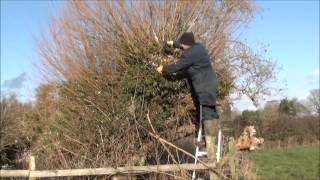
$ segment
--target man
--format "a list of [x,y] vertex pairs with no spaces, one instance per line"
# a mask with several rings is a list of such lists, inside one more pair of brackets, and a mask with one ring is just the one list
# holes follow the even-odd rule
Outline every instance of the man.
[[157,69],[158,72],[167,75],[172,75],[176,73],[184,72],[186,73],[194,94],[195,98],[194,98],[196,106],[202,106],[202,115],[202,119],[204,123],[204,129],[205,133],[206,143],[208,154],[209,159],[214,160],[215,154],[215,137],[218,132],[218,123],[217,118],[219,118],[218,114],[216,110],[216,102],[217,80],[216,75],[212,67],[210,58],[208,54],[208,50],[205,49],[203,45],[195,42],[193,32],[185,32],[179,39],[178,41],[168,41],[167,44],[184,50],[180,58],[176,63],[165,65],[160,65]]

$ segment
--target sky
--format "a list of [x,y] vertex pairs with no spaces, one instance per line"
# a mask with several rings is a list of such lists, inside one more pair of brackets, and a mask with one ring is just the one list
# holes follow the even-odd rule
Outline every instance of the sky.
[[[259,8],[258,12],[252,21],[242,30],[239,38],[248,43],[253,49],[257,49],[262,43],[268,47],[265,56],[275,62],[282,69],[277,76],[279,80],[273,85],[279,88],[284,88],[283,93],[270,96],[267,100],[279,99],[284,97],[301,99],[306,98],[310,90],[319,88],[319,1],[314,0],[304,1],[291,0],[275,1],[260,0],[255,2]],[[2,94],[8,91],[15,91],[20,99],[25,102],[33,98],[35,88],[42,82],[35,64],[39,62],[35,40],[48,26],[49,16],[58,14],[64,2],[65,1],[41,0],[15,1],[1,0],[1,90]],[[248,99],[243,98],[235,103],[235,107],[240,110],[255,108]]]
[[[256,1],[255,3],[261,8],[254,19],[242,33],[242,39],[248,43],[250,47],[254,49],[261,44],[267,45],[267,51],[265,55],[278,65],[281,69],[278,74],[275,86],[279,88],[284,88],[283,92],[279,94],[274,94],[266,100],[278,100],[286,97],[289,98],[297,98],[300,100],[305,99],[308,95],[310,90],[319,88],[319,1],[291,1],[287,0],[279,1],[261,1]],[[247,109],[255,109],[252,103],[247,98],[243,98],[242,101],[238,101],[235,106],[240,110]]]
[[48,20],[51,15],[56,15],[62,7],[63,1],[36,0],[34,1],[29,0],[25,1],[21,0],[20,1],[16,0],[8,1],[10,0],[1,0],[1,93],[2,95],[9,91],[12,91],[16,93],[21,101],[28,101],[34,94],[34,89],[38,86],[41,81],[36,65],[39,60],[35,38],[40,36],[41,32],[45,31],[48,26]]

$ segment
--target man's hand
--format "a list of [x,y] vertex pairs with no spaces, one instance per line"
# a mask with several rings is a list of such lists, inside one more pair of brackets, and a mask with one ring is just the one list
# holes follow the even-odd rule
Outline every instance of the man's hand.
[[158,71],[156,72],[162,73],[163,67],[162,63],[160,66],[158,66],[156,70]]
[[173,46],[173,43],[175,42],[171,41],[167,41],[167,45],[172,46]]

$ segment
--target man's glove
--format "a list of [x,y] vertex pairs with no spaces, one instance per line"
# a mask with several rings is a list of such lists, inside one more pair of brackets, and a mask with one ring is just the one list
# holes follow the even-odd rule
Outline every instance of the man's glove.
[[163,67],[163,65],[161,64],[157,67],[156,71],[157,69],[157,72],[162,73]]
[[167,45],[174,48],[181,49],[181,44],[179,40],[177,41],[167,41]]
[[173,46],[174,42],[172,41],[167,41],[167,45],[172,46]]

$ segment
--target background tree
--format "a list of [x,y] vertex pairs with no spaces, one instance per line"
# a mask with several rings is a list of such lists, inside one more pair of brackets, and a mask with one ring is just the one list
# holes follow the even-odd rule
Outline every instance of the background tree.
[[311,112],[314,112],[318,114],[319,116],[320,114],[320,89],[313,89],[312,91],[311,89],[309,96],[307,98],[307,103],[306,103],[308,108],[309,108]]
[[287,98],[280,100],[279,111],[281,113],[285,113],[285,114],[294,116],[299,115],[308,115],[309,113],[308,109],[302,104],[304,103],[299,102],[297,98],[292,98],[294,99],[288,100]]

